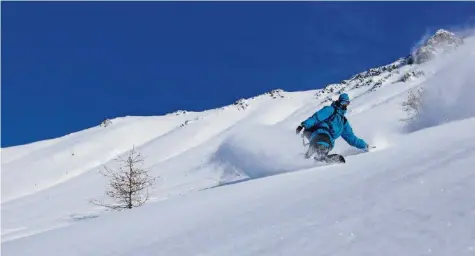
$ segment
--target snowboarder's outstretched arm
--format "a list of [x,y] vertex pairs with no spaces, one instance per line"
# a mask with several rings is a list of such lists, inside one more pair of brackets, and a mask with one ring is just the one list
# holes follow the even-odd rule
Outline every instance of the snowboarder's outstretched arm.
[[334,108],[330,106],[325,106],[320,110],[316,112],[310,117],[301,123],[301,124],[305,129],[309,129],[313,127],[315,125],[326,119],[332,115],[334,111]]
[[366,149],[368,148],[368,144],[363,140],[354,135],[352,128],[348,121],[347,121],[344,127],[343,131],[341,135],[344,140],[350,145],[360,149]]

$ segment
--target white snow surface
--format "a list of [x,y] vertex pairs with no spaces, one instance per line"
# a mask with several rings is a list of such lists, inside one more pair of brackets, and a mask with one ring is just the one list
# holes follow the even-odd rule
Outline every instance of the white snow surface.
[[[280,92],[281,97],[264,94],[226,107],[200,112],[186,112],[153,117],[126,117],[113,119],[108,127],[95,127],[56,139],[2,149],[2,255],[37,255],[60,256],[87,255],[376,255],[475,255],[475,130],[473,62],[474,40],[465,39],[466,43],[453,53],[450,65],[442,65],[438,58],[420,65],[404,66],[376,75],[368,85],[360,86],[354,81],[341,85],[332,85],[333,91],[321,90],[298,92]],[[333,151],[346,156],[347,164],[324,166],[303,158],[304,149],[301,138],[294,131],[298,124],[328,102],[328,97],[336,99],[341,91],[349,93],[352,100],[347,117],[356,135],[377,147],[373,152],[365,153],[346,144],[339,138]],[[98,172],[103,165],[114,166],[113,158],[130,150],[134,146],[145,158],[145,165],[159,180],[152,192],[153,200],[142,207],[120,212],[107,212],[88,203],[89,198],[105,199],[104,192],[107,181]],[[412,123],[414,132],[408,132],[401,104],[410,90],[422,86],[429,92],[423,100],[424,113]],[[420,69],[427,75],[404,82],[396,82],[403,74]],[[437,98],[451,104],[429,103]],[[464,108],[463,114],[457,113],[456,108]],[[441,111],[444,118],[437,119]],[[383,78],[381,85],[374,85]]]

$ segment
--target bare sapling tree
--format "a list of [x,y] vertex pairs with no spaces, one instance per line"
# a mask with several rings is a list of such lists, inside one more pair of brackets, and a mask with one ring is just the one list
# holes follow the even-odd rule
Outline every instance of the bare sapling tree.
[[422,88],[418,88],[420,89],[410,91],[408,95],[408,97],[402,104],[403,110],[407,113],[409,117],[407,120],[408,121],[419,115],[421,108],[421,104]]
[[108,208],[114,210],[122,210],[129,209],[141,206],[149,200],[149,193],[148,189],[153,186],[156,178],[149,176],[148,171],[143,168],[144,159],[139,152],[137,152],[134,147],[128,154],[126,158],[118,156],[115,160],[118,165],[117,169],[112,169],[104,165],[104,170],[99,172],[109,180],[108,187],[105,194],[116,202],[114,203],[106,203],[95,200],[89,200],[92,204]]

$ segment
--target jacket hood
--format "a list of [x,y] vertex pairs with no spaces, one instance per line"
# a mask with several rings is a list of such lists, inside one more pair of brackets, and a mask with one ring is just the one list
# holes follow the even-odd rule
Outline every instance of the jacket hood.
[[337,109],[338,113],[342,115],[345,115],[347,110],[342,108],[338,103],[338,101],[334,101],[331,105],[333,107],[336,109]]

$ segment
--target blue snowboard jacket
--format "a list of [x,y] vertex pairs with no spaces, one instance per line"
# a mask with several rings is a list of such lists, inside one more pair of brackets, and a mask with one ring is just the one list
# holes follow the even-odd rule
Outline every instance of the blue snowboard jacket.
[[[351,125],[345,117],[346,111],[337,106],[334,102],[331,106],[325,106],[303,122],[300,124],[307,130],[314,130],[310,138],[310,142],[314,138],[319,134],[326,134],[330,137],[331,145],[323,142],[319,143],[332,148],[333,148],[335,140],[341,136],[350,145],[360,149],[364,149],[367,147],[367,143],[363,140],[354,135]],[[331,118],[333,114],[336,108],[337,113]]]

